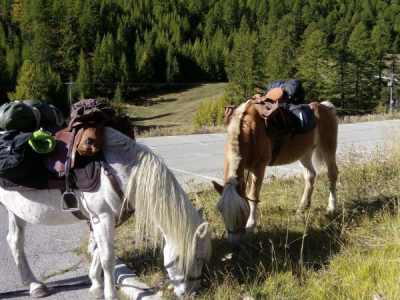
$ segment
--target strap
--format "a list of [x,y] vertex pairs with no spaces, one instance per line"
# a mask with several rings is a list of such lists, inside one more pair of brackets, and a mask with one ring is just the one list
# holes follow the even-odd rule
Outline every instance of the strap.
[[[125,197],[125,196],[118,183],[111,171],[109,169],[108,165],[105,161],[104,156],[99,160],[101,165],[104,170],[104,174],[106,175],[110,182],[112,187],[124,205]],[[124,223],[126,221],[133,215],[135,211],[127,201],[127,206],[119,217],[118,223],[117,223],[116,227],[118,227]]]
[[101,165],[104,170],[104,174],[106,175],[110,182],[112,186],[112,187],[117,194],[121,201],[123,202],[125,198],[123,191],[121,190],[119,185],[117,181],[112,173],[109,169],[107,164],[106,163],[102,158],[100,161],[100,163]]
[[276,159],[279,154],[282,147],[283,141],[282,139],[278,139],[280,140],[276,140],[276,142],[273,148],[272,153],[271,160],[268,165],[271,166],[275,163]]
[[253,200],[249,198],[246,199],[250,202],[256,203],[260,203],[262,201],[258,200]]

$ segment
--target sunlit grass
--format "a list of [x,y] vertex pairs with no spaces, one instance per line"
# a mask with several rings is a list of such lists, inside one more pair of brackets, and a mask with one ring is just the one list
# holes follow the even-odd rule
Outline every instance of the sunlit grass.
[[[255,234],[247,236],[243,245],[234,247],[226,242],[226,232],[220,217],[214,209],[219,197],[215,191],[203,185],[199,186],[189,183],[189,195],[196,207],[204,207],[204,218],[211,223],[210,228],[212,233],[213,251],[212,259],[204,269],[203,289],[196,299],[375,299],[400,299],[400,288],[397,279],[400,274],[400,221],[399,217],[400,183],[400,138],[392,136],[391,140],[376,148],[367,161],[359,152],[349,149],[348,154],[340,158],[338,187],[339,211],[332,216],[325,213],[328,200],[328,182],[324,170],[319,174],[316,182],[311,210],[303,215],[295,214],[304,186],[303,179],[299,177],[280,179],[273,177],[268,178],[262,188],[258,214],[259,219]],[[134,219],[118,230],[117,254],[140,274],[140,278],[150,285],[155,285],[162,281],[164,274],[160,249],[139,253],[130,237]],[[164,299],[174,299],[170,291],[163,288]]]

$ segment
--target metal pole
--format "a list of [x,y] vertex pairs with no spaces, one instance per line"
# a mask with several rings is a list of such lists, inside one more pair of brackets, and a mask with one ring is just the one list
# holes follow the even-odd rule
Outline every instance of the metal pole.
[[389,110],[389,114],[392,114],[393,112],[393,82],[394,74],[392,73],[390,73],[390,81],[388,85],[389,85],[390,89],[390,97]]

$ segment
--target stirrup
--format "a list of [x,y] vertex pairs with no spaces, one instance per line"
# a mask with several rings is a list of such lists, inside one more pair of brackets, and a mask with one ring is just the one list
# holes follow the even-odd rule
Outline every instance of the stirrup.
[[80,209],[79,201],[74,192],[72,191],[65,191],[62,196],[61,205],[63,213],[64,212],[72,212],[79,211]]

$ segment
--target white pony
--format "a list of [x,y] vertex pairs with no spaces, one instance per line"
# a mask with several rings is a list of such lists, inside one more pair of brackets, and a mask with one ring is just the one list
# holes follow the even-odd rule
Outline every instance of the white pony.
[[[125,195],[125,202],[135,209],[135,220],[138,233],[154,234],[159,228],[164,238],[164,264],[174,288],[176,296],[195,293],[199,289],[203,264],[211,256],[211,241],[207,223],[202,221],[202,214],[198,213],[174,176],[161,160],[146,147],[137,143],[112,128],[106,128],[106,139],[103,149],[105,160],[119,185]],[[81,221],[72,214],[61,210],[60,190],[18,191],[7,191],[0,188],[0,202],[7,208],[9,215],[9,232],[7,239],[24,285],[30,286],[30,294],[34,297],[43,297],[50,294],[50,290],[34,276],[27,261],[24,250],[24,234],[26,222],[41,225],[58,226],[71,224]],[[93,254],[93,259],[89,274],[92,284],[89,292],[98,297],[109,299],[120,299],[116,292],[114,275],[115,263],[114,246],[115,228],[124,206],[107,176],[101,171],[101,177],[95,189],[89,192],[76,192],[83,214],[90,218],[97,247]],[[104,272],[104,282],[101,277],[102,268]],[[156,230],[149,230],[151,223]]]

